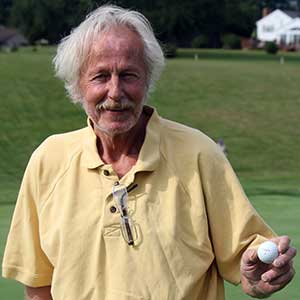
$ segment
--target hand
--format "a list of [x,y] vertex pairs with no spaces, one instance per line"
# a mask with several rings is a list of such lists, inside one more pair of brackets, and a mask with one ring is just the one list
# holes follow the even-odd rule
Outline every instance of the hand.
[[258,258],[257,253],[257,249],[249,249],[245,251],[242,257],[241,268],[241,279],[244,292],[253,297],[260,298],[264,298],[281,289],[287,285],[292,279],[295,273],[293,266],[293,258],[296,254],[296,249],[290,246],[290,239],[286,236],[283,236],[271,239],[278,247],[279,255],[272,264],[266,264],[261,262]]
[[33,287],[25,286],[25,300],[52,300],[51,291],[51,286],[37,287]]

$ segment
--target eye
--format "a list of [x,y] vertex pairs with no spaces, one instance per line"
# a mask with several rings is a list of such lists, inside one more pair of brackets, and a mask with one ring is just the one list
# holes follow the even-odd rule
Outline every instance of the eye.
[[129,82],[137,80],[139,78],[137,74],[133,72],[125,72],[121,74],[120,77],[124,80]]
[[110,78],[110,74],[108,73],[100,73],[98,74],[91,79],[94,81],[105,82]]

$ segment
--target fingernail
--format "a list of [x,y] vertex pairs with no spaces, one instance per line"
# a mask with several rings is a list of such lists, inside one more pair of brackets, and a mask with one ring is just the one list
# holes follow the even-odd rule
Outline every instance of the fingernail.
[[262,279],[264,282],[268,282],[269,280],[268,276],[264,275],[263,274]]

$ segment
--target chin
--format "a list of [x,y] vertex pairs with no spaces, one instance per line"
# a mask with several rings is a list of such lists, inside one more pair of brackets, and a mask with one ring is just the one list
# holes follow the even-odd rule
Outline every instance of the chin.
[[95,126],[99,131],[104,133],[107,135],[112,137],[123,134],[127,133],[137,124],[132,122],[133,123],[126,124],[122,124],[122,126],[104,126],[101,124],[95,124]]

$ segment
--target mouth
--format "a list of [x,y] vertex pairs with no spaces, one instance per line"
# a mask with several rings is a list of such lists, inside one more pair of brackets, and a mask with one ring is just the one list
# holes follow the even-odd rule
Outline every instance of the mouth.
[[114,108],[107,107],[109,108],[104,108],[104,110],[112,111],[115,112],[113,111],[117,112],[121,112],[129,108],[121,108],[117,107],[119,108],[112,107]]
[[129,108],[105,108],[101,110],[104,111],[111,113],[123,113],[129,110]]
[[98,111],[105,111],[119,113],[126,111],[127,111],[133,108],[133,106],[129,104],[125,103],[113,103],[115,104],[107,103],[102,103],[95,106]]

